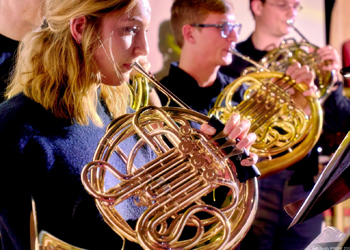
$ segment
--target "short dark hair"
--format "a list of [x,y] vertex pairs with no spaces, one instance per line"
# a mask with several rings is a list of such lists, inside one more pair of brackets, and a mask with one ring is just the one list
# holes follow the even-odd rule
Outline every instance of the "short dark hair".
[[[252,14],[254,17],[254,14],[251,8],[251,5],[252,1],[258,1],[256,0],[250,0],[250,2],[249,7]],[[265,0],[258,0],[261,1],[263,3],[265,3]]]
[[209,13],[216,13],[225,14],[233,11],[233,5],[232,0],[174,0],[171,10],[171,24],[173,33],[177,44],[181,47],[183,46],[184,40],[182,33],[182,27],[187,24],[200,23],[205,20]]

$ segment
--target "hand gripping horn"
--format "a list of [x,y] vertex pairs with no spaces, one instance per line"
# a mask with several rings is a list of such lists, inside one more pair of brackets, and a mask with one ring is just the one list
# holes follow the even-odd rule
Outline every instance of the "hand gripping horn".
[[[133,114],[127,114],[117,118],[107,127],[106,132],[96,149],[93,161],[85,166],[81,174],[82,182],[88,193],[94,197],[98,208],[107,224],[118,234],[122,237],[139,244],[145,249],[231,249],[238,245],[245,235],[250,227],[256,212],[258,192],[256,178],[252,176],[245,178],[244,174],[238,175],[236,169],[240,168],[247,169],[239,164],[243,152],[235,148],[236,141],[228,141],[220,131],[214,138],[210,138],[193,125],[206,123],[210,121],[208,117],[192,110],[152,77],[142,71],[142,67],[137,64],[132,67],[137,69],[161,91],[166,93],[168,97],[177,102],[183,108],[161,107],[150,106],[141,108]],[[134,228],[123,218],[116,207],[130,199],[145,210],[138,219]],[[156,158],[139,167],[137,159],[145,148],[151,148]],[[121,173],[111,163],[116,156],[122,160],[125,166],[126,173]],[[215,196],[229,193],[223,204],[216,206],[211,193],[216,189]],[[128,140],[137,140],[130,150],[123,148],[123,143]],[[192,236],[187,235],[188,231],[194,232]],[[225,140],[224,144],[219,144],[219,140]]]
[[316,94],[321,104],[324,102],[331,93],[337,78],[335,70],[329,71],[321,69],[324,66],[330,64],[330,60],[322,61],[316,53],[319,47],[309,42],[294,25],[294,20],[290,19],[286,23],[295,30],[299,34],[302,39],[299,43],[295,39],[291,38],[283,40],[280,46],[269,51],[265,56],[260,59],[259,63],[260,67],[258,67],[254,64],[258,68],[249,67],[241,73],[245,74],[258,71],[261,67],[267,68],[271,71],[280,72],[284,73],[291,64],[298,62],[302,65],[308,65],[311,71],[313,71],[315,75],[315,83],[319,89]]
[[[264,70],[248,74],[240,77],[227,86],[219,96],[216,101],[213,108],[209,112],[209,116],[213,115],[219,118],[221,122],[225,123],[233,112],[239,113],[241,117],[251,120],[250,132],[254,132],[257,136],[256,142],[252,145],[251,150],[259,156],[259,161],[257,166],[261,173],[262,177],[270,175],[280,171],[290,166],[306,156],[316,143],[320,135],[323,122],[323,114],[321,106],[316,96],[304,96],[303,92],[307,90],[305,84],[297,84],[294,80],[280,72],[273,72],[256,63]],[[233,101],[233,96],[239,91],[244,92],[243,99],[239,104]]]

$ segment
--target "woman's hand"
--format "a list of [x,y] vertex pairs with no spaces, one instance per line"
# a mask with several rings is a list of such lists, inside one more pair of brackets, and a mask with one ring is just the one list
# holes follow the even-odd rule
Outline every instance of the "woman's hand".
[[[254,143],[256,139],[256,135],[253,133],[249,133],[250,125],[250,120],[240,120],[240,114],[233,113],[230,117],[224,128],[223,132],[227,135],[228,139],[232,140],[239,139],[239,143],[235,146],[239,149],[245,148],[249,153],[249,157],[241,161],[241,166],[251,166],[258,161],[258,156],[254,153],[250,153],[249,150],[250,146]],[[200,130],[208,135],[213,135],[216,133],[216,129],[208,124],[203,124]]]

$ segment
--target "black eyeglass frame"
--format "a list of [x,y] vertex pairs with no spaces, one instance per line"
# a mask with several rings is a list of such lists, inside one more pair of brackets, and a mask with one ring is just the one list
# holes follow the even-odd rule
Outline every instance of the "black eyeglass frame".
[[[241,31],[242,25],[241,23],[234,23],[224,22],[226,23],[218,24],[191,24],[192,27],[201,27],[199,28],[211,27],[220,28],[221,30],[221,35],[223,38],[227,38],[228,35],[232,33],[232,31],[235,31],[236,35],[239,36]],[[228,34],[224,34],[226,33],[225,30],[226,27],[231,27],[231,30],[229,30]],[[238,29],[236,32],[235,27],[238,27]]]
[[290,8],[294,8],[292,9],[295,10],[299,12],[304,8],[302,7],[304,6],[300,5],[300,2],[292,4],[293,3],[272,3],[264,1],[261,1],[264,3],[278,8],[284,11],[286,11],[290,9]]

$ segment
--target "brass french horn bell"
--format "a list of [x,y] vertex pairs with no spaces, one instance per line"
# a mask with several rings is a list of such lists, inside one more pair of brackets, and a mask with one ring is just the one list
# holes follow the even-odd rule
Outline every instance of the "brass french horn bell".
[[[140,65],[134,64],[135,68],[160,91],[179,104],[182,107],[159,107],[149,106],[141,108],[134,113],[124,115],[115,119],[107,128],[105,135],[97,147],[93,160],[82,169],[81,178],[86,191],[95,198],[96,204],[106,223],[118,234],[122,237],[139,244],[145,249],[231,249],[238,245],[249,229],[256,213],[258,193],[256,177],[242,182],[238,181],[237,173],[231,162],[231,156],[239,156],[243,153],[234,147],[235,142],[227,141],[225,145],[217,146],[217,139],[225,137],[220,133],[212,139],[191,124],[206,124],[210,119],[206,116],[192,110],[157,81],[145,72]],[[144,211],[133,228],[126,222],[115,207],[131,198],[138,206],[142,207]],[[230,191],[226,202],[220,207],[216,207],[205,202],[212,192],[223,186]],[[154,152],[156,158],[142,166],[137,166],[136,160],[146,145]],[[125,164],[126,173],[121,173],[111,165],[112,159],[117,155]],[[194,229],[195,235],[190,238],[182,239],[181,234],[189,228]],[[122,143],[128,140],[136,140],[135,146],[131,149],[125,149]],[[114,185],[106,186],[106,176],[109,176],[109,185],[114,178]],[[221,150],[231,145],[228,153]],[[208,214],[204,218],[198,214]]]
[[[242,119],[244,118],[250,120],[251,124],[250,132],[254,132],[257,136],[257,140],[252,146],[250,150],[259,156],[259,161],[257,165],[262,177],[276,173],[296,163],[308,153],[316,143],[320,135],[323,122],[323,112],[319,101],[316,96],[311,96],[305,97],[302,93],[308,88],[303,84],[297,84],[294,80],[280,72],[276,72],[255,61],[231,48],[232,53],[252,63],[256,68],[255,72],[249,73],[240,77],[227,86],[218,97],[213,107],[209,112],[209,116],[215,115],[221,122],[226,123],[230,115],[234,112],[240,114]],[[242,91],[244,92],[243,99],[240,103],[233,102],[233,96]]]

